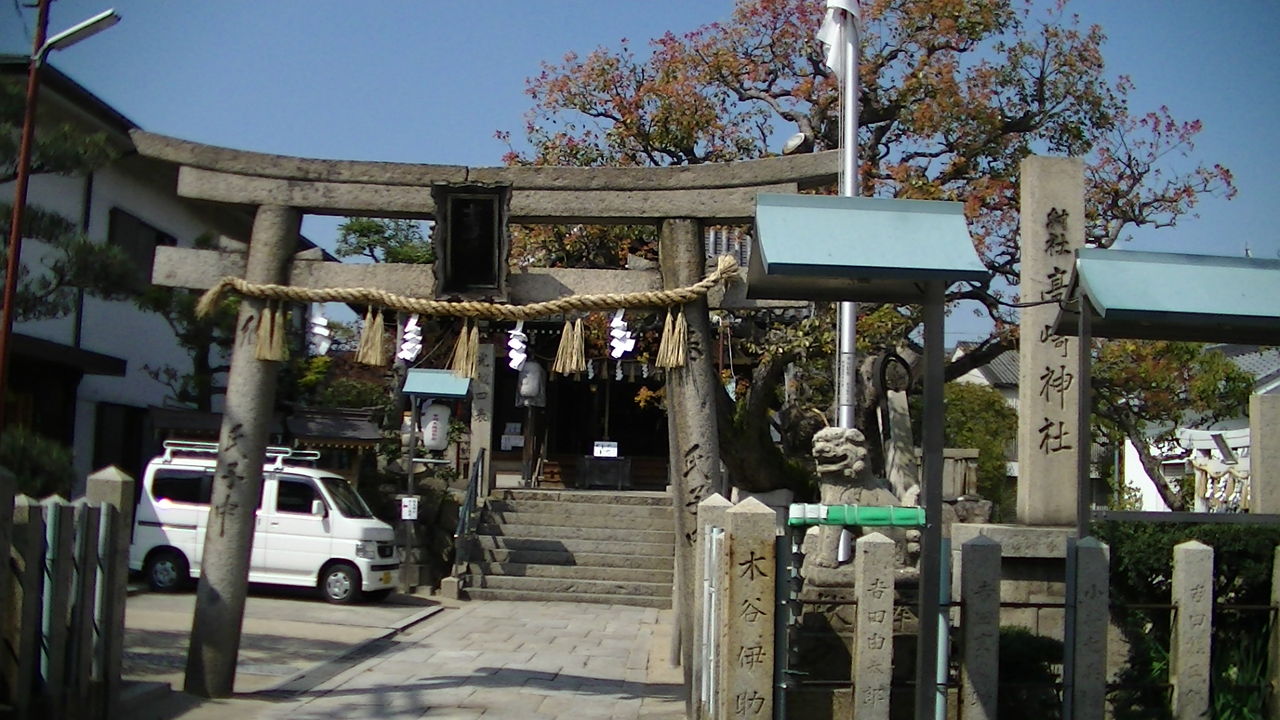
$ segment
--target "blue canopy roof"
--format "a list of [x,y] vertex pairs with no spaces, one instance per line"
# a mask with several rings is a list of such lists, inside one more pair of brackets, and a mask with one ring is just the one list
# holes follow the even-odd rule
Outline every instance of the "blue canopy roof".
[[441,398],[465,398],[469,390],[470,379],[458,376],[451,371],[434,369],[409,369],[407,374],[403,389],[405,393]]
[[[1256,344],[1280,344],[1280,260],[1130,251],[1086,248],[1077,251],[1072,291],[1087,297],[1091,313],[1091,334],[1098,337],[1233,342]],[[1074,336],[1078,314],[1073,308],[1060,311],[1057,332]]]
[[925,281],[984,281],[989,275],[976,252],[966,224],[961,203],[933,201],[784,194],[760,194],[757,199],[755,245],[752,255],[747,292],[749,298],[922,302]]

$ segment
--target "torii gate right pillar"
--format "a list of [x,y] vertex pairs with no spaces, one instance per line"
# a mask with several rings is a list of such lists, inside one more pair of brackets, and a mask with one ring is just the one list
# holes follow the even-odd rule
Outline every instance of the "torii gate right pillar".
[[[707,302],[704,298],[687,304],[683,310],[688,329],[686,365],[667,371],[667,398],[669,433],[669,480],[675,514],[676,543],[674,603],[679,621],[681,660],[687,685],[690,678],[693,656],[693,581],[698,503],[713,493],[728,494],[721,474],[716,412],[717,393],[721,392],[708,349],[712,345]],[[693,285],[705,274],[706,257],[701,222],[693,219],[667,219],[660,225],[659,260],[663,286],[667,289]]]

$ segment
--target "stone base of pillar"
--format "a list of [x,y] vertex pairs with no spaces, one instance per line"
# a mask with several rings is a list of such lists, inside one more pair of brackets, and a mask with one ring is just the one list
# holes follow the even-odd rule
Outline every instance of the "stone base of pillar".
[[455,577],[450,576],[442,579],[440,589],[441,595],[446,598],[454,600],[459,600],[464,599],[460,579]]

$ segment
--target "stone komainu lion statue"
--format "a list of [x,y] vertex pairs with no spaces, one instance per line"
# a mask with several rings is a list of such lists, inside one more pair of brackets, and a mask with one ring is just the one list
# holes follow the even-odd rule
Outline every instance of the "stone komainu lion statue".
[[[820,502],[830,505],[899,506],[908,504],[894,494],[888,481],[872,474],[867,462],[866,439],[857,429],[828,427],[820,430],[813,436],[812,451],[819,480]],[[838,566],[838,548],[841,528],[837,526],[821,526],[819,530],[817,551],[811,561],[819,567],[832,568]],[[918,554],[919,530],[904,531],[898,528],[874,528],[895,541],[899,547],[899,562],[905,565],[914,564],[914,555]],[[861,527],[849,527],[855,538],[863,533]]]

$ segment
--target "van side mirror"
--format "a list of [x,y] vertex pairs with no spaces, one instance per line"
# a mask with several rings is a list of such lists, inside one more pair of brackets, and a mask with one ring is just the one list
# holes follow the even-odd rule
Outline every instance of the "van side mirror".
[[327,507],[322,499],[313,499],[311,505],[311,509],[310,511],[313,516],[323,516],[327,517],[328,514]]

